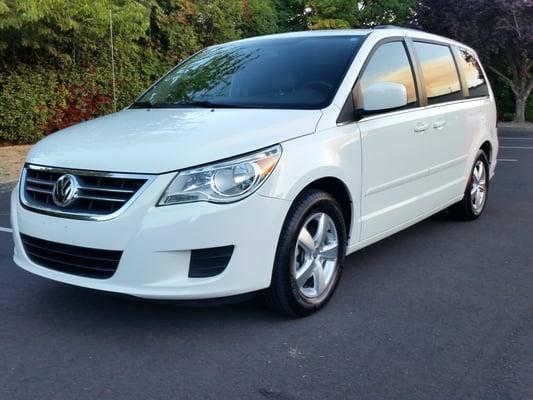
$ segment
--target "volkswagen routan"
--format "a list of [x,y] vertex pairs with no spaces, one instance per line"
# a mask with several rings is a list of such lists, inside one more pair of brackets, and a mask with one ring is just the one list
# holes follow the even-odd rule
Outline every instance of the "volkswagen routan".
[[457,42],[428,33],[386,26],[379,29],[300,32],[251,38],[206,48],[180,63],[124,110],[64,129],[41,140],[29,152],[20,180],[11,197],[11,220],[15,242],[14,261],[18,266],[40,276],[78,286],[148,298],[189,300],[225,299],[251,293],[261,295],[269,306],[289,316],[305,316],[319,309],[331,298],[341,277],[345,256],[447,208],[455,219],[476,220],[485,209],[498,148],[494,97],[475,50]]

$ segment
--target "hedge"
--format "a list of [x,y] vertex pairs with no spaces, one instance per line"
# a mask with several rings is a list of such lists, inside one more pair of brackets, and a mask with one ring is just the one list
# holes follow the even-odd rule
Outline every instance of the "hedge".
[[[58,71],[50,67],[21,65],[8,73],[0,73],[0,97],[2,101],[0,120],[0,142],[22,144],[33,143],[46,135],[63,128],[113,111],[113,93],[111,71],[107,68],[98,67],[76,68]],[[165,68],[161,66],[150,73],[143,72],[143,68],[132,67],[117,71],[117,109],[121,109],[131,103]]]

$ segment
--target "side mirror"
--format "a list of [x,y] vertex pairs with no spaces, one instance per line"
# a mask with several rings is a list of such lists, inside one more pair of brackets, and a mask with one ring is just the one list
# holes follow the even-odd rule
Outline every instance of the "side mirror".
[[374,111],[392,109],[401,107],[407,105],[407,90],[405,86],[399,83],[385,82],[375,83],[371,84],[364,90],[363,97],[363,109],[366,111]]

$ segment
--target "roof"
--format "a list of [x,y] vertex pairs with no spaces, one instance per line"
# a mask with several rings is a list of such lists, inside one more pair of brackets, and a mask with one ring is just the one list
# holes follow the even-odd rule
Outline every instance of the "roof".
[[457,41],[441,36],[414,29],[387,25],[383,26],[379,26],[373,29],[339,29],[317,30],[302,31],[272,34],[254,37],[238,40],[232,43],[260,40],[267,40],[281,38],[315,37],[334,36],[350,36],[373,35],[378,35],[384,38],[394,36],[404,36],[416,39],[431,40],[445,43],[454,44],[472,50],[471,48]]

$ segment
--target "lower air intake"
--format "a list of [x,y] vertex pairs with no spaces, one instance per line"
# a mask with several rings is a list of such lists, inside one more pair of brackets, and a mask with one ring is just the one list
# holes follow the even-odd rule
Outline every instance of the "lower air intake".
[[235,246],[225,246],[223,247],[210,248],[204,249],[192,250],[191,254],[189,272],[188,276],[191,278],[202,278],[215,276],[223,272],[227,266],[231,258]]
[[121,251],[95,249],[62,244],[32,237],[27,235],[21,234],[21,239],[26,253],[31,261],[43,267],[70,274],[86,277],[101,279],[106,279],[111,277],[116,271],[122,255]]

